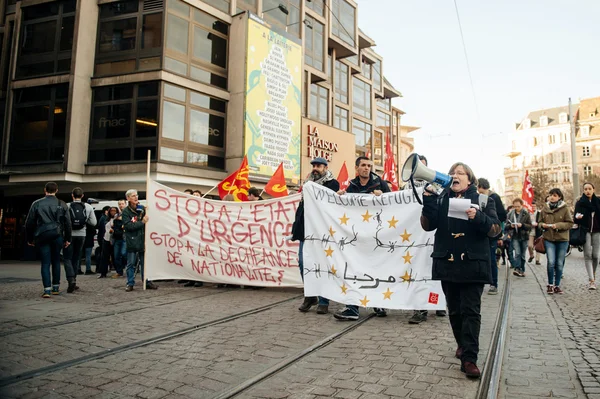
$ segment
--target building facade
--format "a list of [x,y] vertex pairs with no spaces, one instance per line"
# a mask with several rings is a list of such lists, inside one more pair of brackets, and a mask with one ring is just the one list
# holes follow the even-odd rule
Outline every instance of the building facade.
[[[31,202],[42,194],[43,183],[56,180],[64,200],[75,185],[83,188],[88,198],[119,199],[128,188],[137,188],[144,197],[148,153],[152,178],[177,189],[194,188],[206,193],[236,168],[249,149],[250,128],[264,147],[258,157],[267,158],[265,113],[278,114],[269,104],[259,110],[263,122],[253,127],[247,99],[253,76],[245,76],[256,50],[250,43],[250,23],[267,30],[268,41],[286,50],[296,43],[301,47],[301,58],[290,73],[299,76],[295,95],[299,105],[298,120],[290,120],[290,126],[300,127],[298,140],[288,145],[298,147],[299,162],[289,162],[298,172],[288,178],[290,186],[298,185],[310,169],[309,158],[320,154],[330,159],[330,168],[336,175],[345,161],[351,174],[356,155],[372,155],[377,172],[383,172],[385,136],[391,130],[395,156],[401,154],[400,117],[393,114],[391,99],[401,95],[384,77],[384,61],[373,49],[375,42],[357,27],[357,3],[349,0],[9,0],[0,3],[0,111],[1,115],[0,200],[2,215],[2,258],[18,256],[20,223]],[[251,184],[262,188],[269,176],[251,168]],[[274,86],[265,70],[256,77],[256,83]],[[271,65],[277,65],[279,53],[269,52]]]

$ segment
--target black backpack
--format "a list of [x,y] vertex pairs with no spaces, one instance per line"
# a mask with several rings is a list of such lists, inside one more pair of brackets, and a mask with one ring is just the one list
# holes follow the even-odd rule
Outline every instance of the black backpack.
[[124,236],[124,232],[123,221],[118,219],[114,219],[116,220],[113,220],[113,233],[112,238],[115,240],[122,240]]
[[87,221],[87,217],[85,211],[85,204],[81,202],[74,202],[70,204],[70,210],[72,229],[75,230],[82,230],[85,226]]

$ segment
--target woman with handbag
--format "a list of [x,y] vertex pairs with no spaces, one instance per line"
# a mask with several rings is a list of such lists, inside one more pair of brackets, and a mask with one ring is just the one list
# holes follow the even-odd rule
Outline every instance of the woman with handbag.
[[578,228],[584,230],[579,233],[581,234],[585,233],[584,255],[586,268],[589,280],[588,290],[596,290],[595,277],[596,269],[598,264],[600,251],[600,200],[594,193],[595,188],[592,183],[586,182],[583,186],[583,194],[576,204],[575,209],[575,217],[574,221]]
[[547,260],[548,281],[547,290],[547,294],[563,294],[560,284],[562,278],[565,259],[567,250],[569,246],[569,232],[573,224],[573,220],[569,208],[565,202],[562,192],[559,188],[554,188],[549,191],[549,200],[544,206],[541,212],[541,221],[539,225],[545,230],[543,234]]

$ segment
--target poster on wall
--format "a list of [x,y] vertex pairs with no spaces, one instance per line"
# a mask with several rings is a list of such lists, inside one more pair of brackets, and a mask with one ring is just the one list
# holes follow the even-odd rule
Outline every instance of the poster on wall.
[[279,165],[283,161],[285,177],[295,183],[300,179],[301,115],[302,49],[300,40],[275,31],[268,27],[255,15],[249,13],[247,43],[246,86],[245,111],[244,148],[248,158],[249,167],[252,175],[272,176]]

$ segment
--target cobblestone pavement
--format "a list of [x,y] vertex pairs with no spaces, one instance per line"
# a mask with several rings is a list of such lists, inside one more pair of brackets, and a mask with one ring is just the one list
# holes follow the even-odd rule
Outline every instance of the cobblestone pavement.
[[599,342],[598,331],[600,310],[598,306],[597,293],[588,291],[586,286],[587,280],[582,255],[575,250],[566,260],[563,281],[560,286],[565,290],[565,295],[546,295],[547,278],[546,261],[542,257],[542,265],[537,266],[528,264],[527,278],[512,277],[512,293],[510,315],[499,397],[504,398],[554,397],[577,398],[600,398],[600,379],[600,361],[598,357]]

